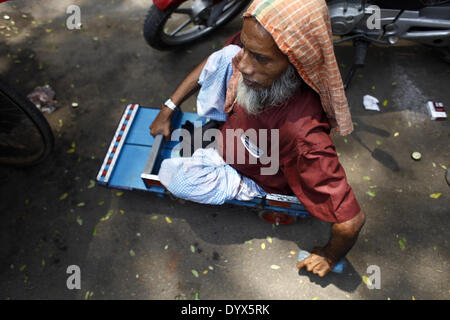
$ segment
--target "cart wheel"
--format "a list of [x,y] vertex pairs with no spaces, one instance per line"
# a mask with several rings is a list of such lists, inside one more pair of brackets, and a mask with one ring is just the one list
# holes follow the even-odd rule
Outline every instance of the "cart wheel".
[[286,225],[291,224],[295,222],[297,217],[291,215],[273,211],[265,211],[263,210],[258,212],[258,216],[263,220],[276,225]]

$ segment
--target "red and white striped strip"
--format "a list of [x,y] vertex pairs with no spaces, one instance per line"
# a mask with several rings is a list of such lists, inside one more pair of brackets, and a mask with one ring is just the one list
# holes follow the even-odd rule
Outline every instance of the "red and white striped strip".
[[129,130],[136,114],[138,110],[139,106],[138,104],[129,104],[126,109],[124,113],[114,136],[112,140],[105,158],[101,168],[97,176],[97,180],[99,183],[106,184],[108,181],[113,170],[119,154],[124,143]]

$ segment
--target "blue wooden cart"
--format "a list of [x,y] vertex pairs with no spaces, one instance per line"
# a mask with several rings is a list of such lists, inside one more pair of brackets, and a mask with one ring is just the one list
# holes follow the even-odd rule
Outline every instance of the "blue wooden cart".
[[[180,157],[180,143],[176,141],[165,141],[161,135],[154,137],[149,134],[149,127],[159,112],[159,108],[146,107],[136,104],[129,104],[125,109],[97,176],[97,180],[99,184],[112,188],[131,190],[135,189],[153,192],[162,198],[170,193],[159,182],[158,173],[162,160],[167,158]],[[270,194],[262,198],[258,197],[250,201],[230,200],[229,203],[240,206],[245,206],[257,209],[259,217],[274,224],[289,224],[293,222],[299,217],[309,217],[308,213],[303,206],[295,196],[276,194]],[[173,117],[172,128],[180,128],[187,121],[205,124],[210,120],[195,113],[185,112],[178,112]]]

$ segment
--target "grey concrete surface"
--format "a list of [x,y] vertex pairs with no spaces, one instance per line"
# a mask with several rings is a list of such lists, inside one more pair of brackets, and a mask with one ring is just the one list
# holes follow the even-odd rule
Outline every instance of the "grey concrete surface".
[[[212,36],[185,49],[171,52],[160,52],[148,47],[142,36],[142,23],[151,1],[143,0],[41,0],[31,1],[19,0],[0,4],[0,25],[9,26],[11,31],[0,29],[0,77],[25,95],[47,82],[56,92],[58,109],[47,117],[56,137],[55,151],[43,164],[24,169],[0,168],[0,299],[193,299],[197,296],[201,299],[450,299],[449,191],[443,166],[450,166],[448,121],[430,121],[424,103],[429,100],[443,101],[450,108],[450,66],[438,58],[432,49],[421,46],[391,47],[370,47],[366,67],[356,75],[347,93],[356,129],[349,137],[334,137],[341,161],[360,204],[367,215],[367,222],[356,245],[347,257],[349,266],[343,275],[330,274],[322,279],[297,270],[295,266],[298,251],[327,243],[331,224],[312,219],[302,220],[292,225],[275,227],[259,219],[252,210],[230,205],[211,206],[160,198],[151,193],[132,191],[122,193],[98,186],[89,189],[90,180],[94,180],[124,108],[128,102],[159,106],[193,67],[222,44],[226,38],[240,29],[240,20],[236,19]],[[64,28],[68,4],[77,4],[81,7],[83,30],[71,31]],[[364,281],[369,265],[380,266],[382,288],[369,290]],[[81,269],[81,290],[67,290],[68,265],[78,265]],[[349,70],[353,53],[350,45],[335,48],[343,75]],[[381,112],[365,111],[362,105],[363,94],[371,94],[381,101]],[[192,111],[195,106],[195,96],[181,106],[184,111]],[[422,152],[421,161],[413,161],[409,155],[414,151]],[[100,221],[110,210],[114,212],[106,221]],[[432,193],[442,193],[438,199],[429,198]],[[73,141],[76,145],[74,153],[68,154]],[[4,21],[3,14],[8,14],[12,19]],[[75,109],[71,107],[73,101],[80,105]],[[68,198],[59,200],[65,192]]]

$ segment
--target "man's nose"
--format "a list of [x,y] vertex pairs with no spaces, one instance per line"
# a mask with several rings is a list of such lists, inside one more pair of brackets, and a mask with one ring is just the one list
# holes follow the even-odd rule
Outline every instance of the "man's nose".
[[239,70],[242,74],[247,76],[251,76],[255,73],[255,69],[251,62],[251,58],[249,54],[248,53],[244,51],[243,57],[242,58],[238,64],[237,66]]

